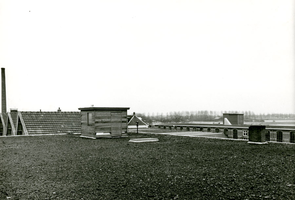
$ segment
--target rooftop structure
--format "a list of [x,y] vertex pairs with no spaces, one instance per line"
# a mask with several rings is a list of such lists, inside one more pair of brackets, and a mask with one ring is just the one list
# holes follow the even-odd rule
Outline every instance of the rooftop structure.
[[236,113],[223,113],[223,124],[226,125],[243,125],[244,123],[244,114]]
[[83,137],[95,139],[99,137],[121,137],[123,133],[127,133],[127,113],[128,107],[86,107],[78,109],[81,111],[81,137]]
[[136,128],[137,128],[138,125],[138,128],[148,128],[149,126],[148,124],[143,121],[141,117],[136,116],[136,115],[134,112],[133,115],[129,115],[127,116],[128,122],[128,127],[129,129]]
[[7,123],[4,124],[5,118],[1,112],[0,135],[23,135],[46,134],[52,134],[73,133],[81,133],[81,116],[80,112],[63,112],[59,111],[55,112],[31,112],[19,111],[15,109],[12,109],[11,112],[7,113]]

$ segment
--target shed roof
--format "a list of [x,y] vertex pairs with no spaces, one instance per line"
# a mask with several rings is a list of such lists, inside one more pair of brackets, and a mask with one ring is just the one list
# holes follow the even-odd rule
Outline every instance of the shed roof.
[[127,107],[85,107],[83,108],[79,108],[79,110],[84,111],[126,111],[131,108]]
[[242,113],[223,113],[223,115],[245,115]]

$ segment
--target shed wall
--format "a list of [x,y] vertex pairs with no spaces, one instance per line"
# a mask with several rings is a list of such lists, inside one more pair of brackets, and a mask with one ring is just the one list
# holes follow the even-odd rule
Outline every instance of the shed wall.
[[94,123],[93,123],[90,125],[88,121],[88,115],[89,113],[93,114],[93,112],[81,112],[81,135],[91,137],[95,137],[95,134]]
[[[82,127],[81,133],[83,136],[94,137],[95,137],[96,133],[110,133],[112,137],[120,137],[122,133],[127,131],[127,111],[83,111],[81,112],[82,116],[82,121],[81,119]],[[89,121],[89,113],[91,113],[91,119],[94,121]]]

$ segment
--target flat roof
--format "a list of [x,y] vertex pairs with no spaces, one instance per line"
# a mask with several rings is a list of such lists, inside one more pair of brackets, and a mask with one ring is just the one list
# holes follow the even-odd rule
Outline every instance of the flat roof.
[[82,108],[78,108],[79,110],[84,111],[126,111],[130,109],[129,107],[84,107]]
[[222,114],[233,115],[245,115],[242,113],[224,113]]

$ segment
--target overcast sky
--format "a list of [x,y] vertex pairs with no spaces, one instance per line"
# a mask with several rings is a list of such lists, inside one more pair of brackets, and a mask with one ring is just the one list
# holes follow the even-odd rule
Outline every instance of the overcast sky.
[[204,110],[227,111],[253,111],[257,113],[295,113],[294,28],[294,0],[154,0],[142,1],[136,0],[0,0],[0,67],[6,69],[7,107],[30,111],[40,110],[55,111],[59,107],[64,111],[78,111],[78,107],[95,106],[119,106],[130,107],[130,112],[161,113],[176,111],[193,111]]

